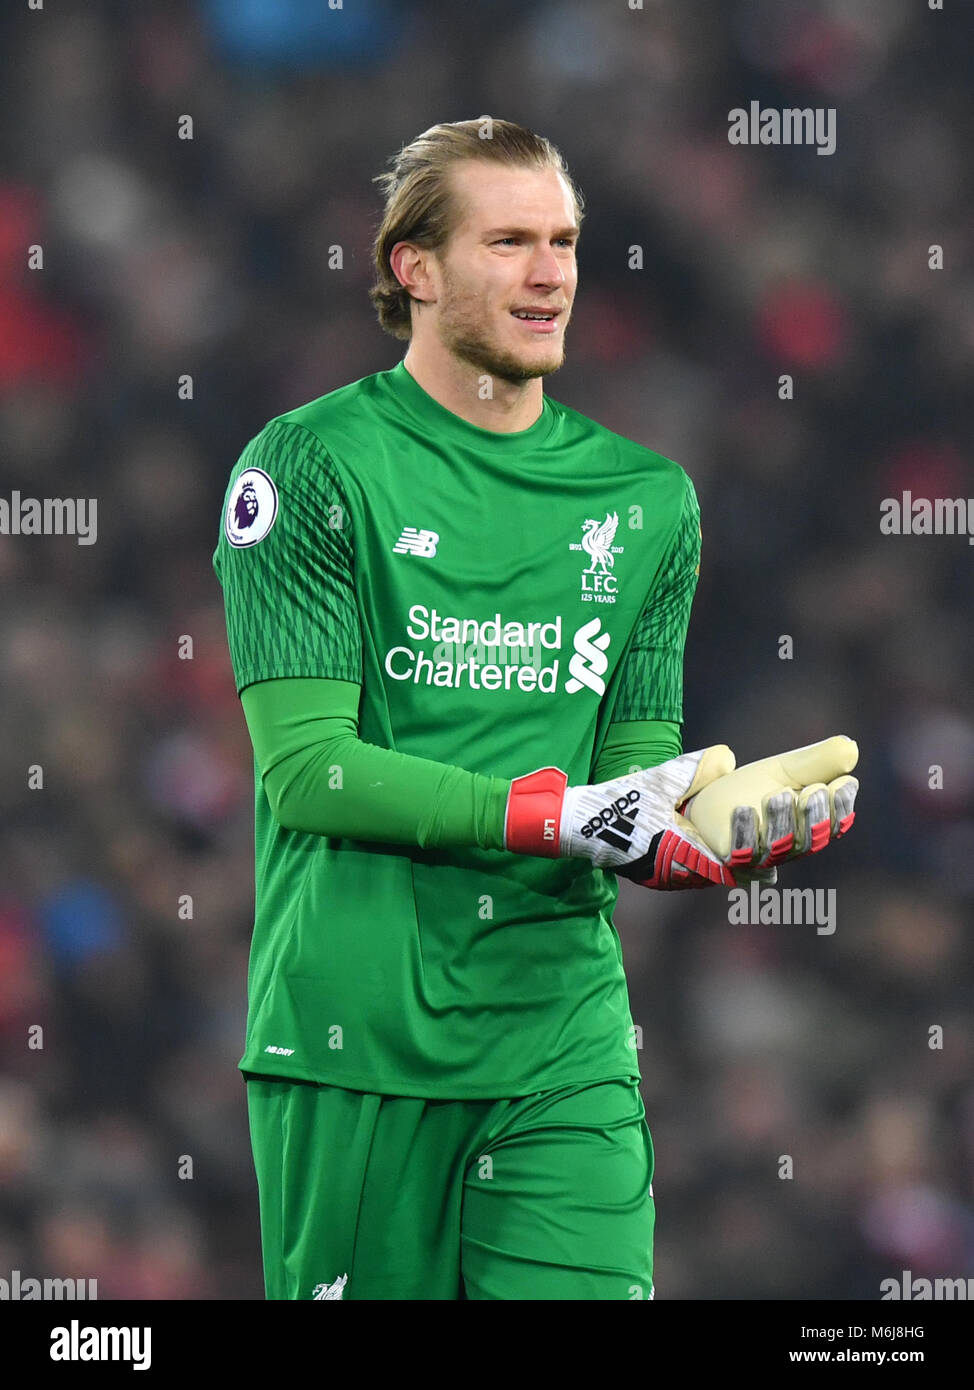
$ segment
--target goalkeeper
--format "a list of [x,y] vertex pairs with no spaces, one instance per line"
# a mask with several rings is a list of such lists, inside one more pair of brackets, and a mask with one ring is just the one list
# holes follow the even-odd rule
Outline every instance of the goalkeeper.
[[229,480],[214,564],[224,591],[230,658],[254,750],[256,895],[243,1071],[258,1187],[265,1286],[269,1299],[640,1299],[653,1297],[654,1153],[644,1109],[620,942],[612,920],[620,875],[660,890],[729,885],[739,876],[773,877],[784,860],[819,850],[853,823],[855,745],[841,738],[737,770],[726,746],[682,752],[682,658],[700,554],[699,510],[691,481],[678,465],[550,399],[540,379],[560,366],[575,289],[581,202],[556,149],[529,130],[498,120],[435,126],[402,150],[384,181],[386,205],[375,249],[379,322],[410,347],[401,362],[271,420],[246,447]]

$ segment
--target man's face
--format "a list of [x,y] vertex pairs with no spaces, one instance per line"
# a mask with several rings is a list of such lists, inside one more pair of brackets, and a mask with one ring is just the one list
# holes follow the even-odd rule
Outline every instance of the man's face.
[[[451,354],[491,376],[516,382],[548,374],[563,365],[565,332],[575,294],[577,275],[575,248],[578,233],[570,189],[556,169],[511,168],[484,161],[454,165],[450,174],[461,217],[447,243],[434,258],[433,273],[436,286],[436,331]],[[553,315],[546,323],[515,316],[515,311],[531,311]]]

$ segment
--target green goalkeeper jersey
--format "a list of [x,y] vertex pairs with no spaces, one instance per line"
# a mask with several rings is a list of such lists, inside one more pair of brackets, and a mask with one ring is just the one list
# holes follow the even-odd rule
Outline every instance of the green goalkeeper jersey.
[[[359,738],[370,743],[507,780],[555,764],[574,785],[588,783],[610,722],[682,719],[683,648],[699,563],[699,512],[691,481],[678,465],[544,396],[542,415],[529,429],[505,435],[477,427],[437,404],[399,363],[278,417],[249,442],[231,475],[214,563],[225,597],[228,639],[238,693],[253,682],[300,675],[360,684]],[[388,1094],[450,1099],[503,1098],[639,1072],[621,951],[612,916],[619,890],[615,876],[580,858],[549,859],[478,847],[445,850],[288,831],[272,815],[255,761],[256,897],[244,1070]],[[341,766],[328,768],[329,786],[341,788]]]

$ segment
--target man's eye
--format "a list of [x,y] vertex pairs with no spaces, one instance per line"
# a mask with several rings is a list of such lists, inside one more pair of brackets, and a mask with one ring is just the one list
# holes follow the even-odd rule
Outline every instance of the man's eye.
[[[496,239],[494,244],[506,244],[515,245],[520,244],[522,238],[511,236],[502,238]],[[554,243],[572,249],[575,241],[571,238],[556,238]]]

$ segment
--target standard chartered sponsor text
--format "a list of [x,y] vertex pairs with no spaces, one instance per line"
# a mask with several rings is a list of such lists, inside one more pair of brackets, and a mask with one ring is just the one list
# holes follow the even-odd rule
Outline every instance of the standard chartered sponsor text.
[[470,688],[490,690],[517,688],[552,693],[558,690],[559,657],[545,664],[551,651],[559,652],[562,644],[561,614],[547,621],[504,620],[498,611],[486,620],[442,614],[421,604],[411,606],[404,633],[414,643],[432,643],[432,647],[404,645],[389,647],[384,660],[386,674],[392,679],[448,688],[467,684]]

